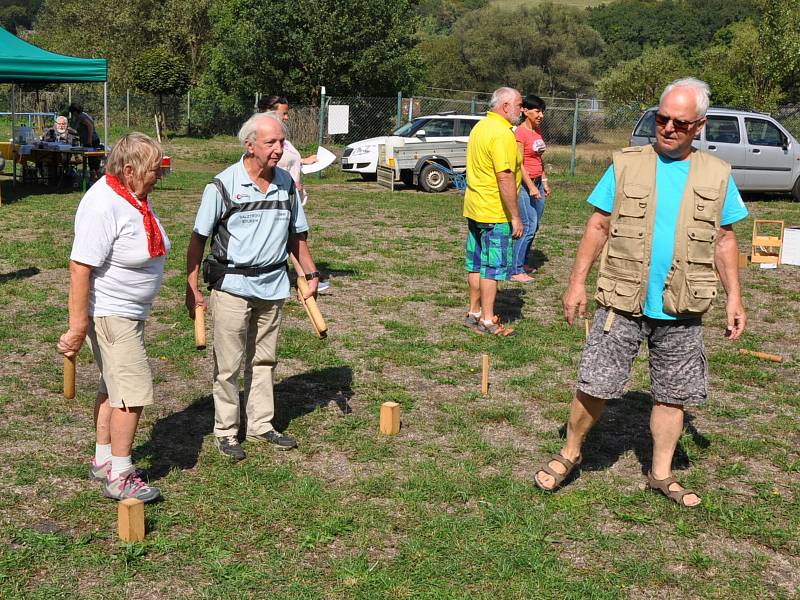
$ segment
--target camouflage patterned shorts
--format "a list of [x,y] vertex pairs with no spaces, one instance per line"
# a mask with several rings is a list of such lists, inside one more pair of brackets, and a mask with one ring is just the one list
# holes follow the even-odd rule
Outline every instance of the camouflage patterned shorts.
[[650,360],[651,391],[654,401],[673,405],[700,404],[708,398],[708,369],[703,340],[703,330],[700,318],[681,319],[677,321],[652,319],[645,317],[632,317],[619,313],[615,314],[609,332],[603,332],[609,310],[598,306],[586,345],[580,362],[577,389],[592,396],[603,399],[621,398],[630,374],[631,366],[638,353],[641,342],[647,338]]

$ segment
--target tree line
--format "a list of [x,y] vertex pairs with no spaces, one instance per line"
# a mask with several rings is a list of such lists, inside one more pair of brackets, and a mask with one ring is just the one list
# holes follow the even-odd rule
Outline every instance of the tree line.
[[[800,101],[800,0],[617,0],[586,9],[550,2],[531,2],[511,9],[490,0],[347,0],[98,0],[0,0],[0,9],[19,5],[36,12],[28,38],[45,48],[59,52],[108,58],[111,90],[121,93],[129,87],[157,94],[181,93],[190,86],[199,126],[209,130],[229,130],[253,107],[255,92],[284,94],[297,105],[317,102],[321,84],[333,95],[383,96],[420,94],[433,89],[488,91],[502,84],[547,96],[597,96],[612,103],[648,105],[656,101],[659,91],[672,78],[692,73],[711,83],[714,103],[767,110],[779,103]],[[29,26],[18,18],[16,29]]]

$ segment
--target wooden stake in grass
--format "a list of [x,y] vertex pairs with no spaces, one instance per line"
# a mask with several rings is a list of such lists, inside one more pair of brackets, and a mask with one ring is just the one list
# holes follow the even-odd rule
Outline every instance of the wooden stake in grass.
[[145,534],[144,509],[144,503],[139,499],[129,498],[118,502],[118,533],[121,540],[127,542],[144,540]]
[[770,361],[780,363],[783,361],[783,357],[779,355],[750,350],[742,348],[738,350],[740,354],[753,356],[759,358]]
[[63,363],[63,394],[65,399],[74,399],[75,395],[76,360],[76,356],[68,357],[64,356]]
[[381,406],[380,415],[380,433],[388,435],[394,435],[398,433],[400,429],[400,405],[395,402],[388,401],[383,403]]
[[481,393],[484,397],[488,395],[489,387],[489,356],[486,352],[482,356],[482,372],[481,389]]
[[201,350],[206,348],[206,339],[205,316],[205,307],[201,305],[195,306],[195,313],[194,328],[196,349]]
[[584,318],[584,320],[585,338],[588,339],[590,330],[590,322],[588,318]]

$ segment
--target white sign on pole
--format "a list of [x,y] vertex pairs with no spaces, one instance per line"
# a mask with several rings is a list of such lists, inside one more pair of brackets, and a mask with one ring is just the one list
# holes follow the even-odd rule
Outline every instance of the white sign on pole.
[[349,105],[328,105],[328,134],[345,134],[349,132]]

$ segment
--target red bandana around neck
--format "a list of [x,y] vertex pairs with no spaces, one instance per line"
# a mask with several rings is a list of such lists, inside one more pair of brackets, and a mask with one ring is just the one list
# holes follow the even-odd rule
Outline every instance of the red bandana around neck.
[[152,212],[149,210],[147,197],[140,199],[135,198],[131,192],[127,189],[119,179],[109,173],[105,173],[106,181],[110,188],[128,202],[142,214],[143,221],[148,243],[148,250],[151,257],[164,256],[166,253],[160,229]]

